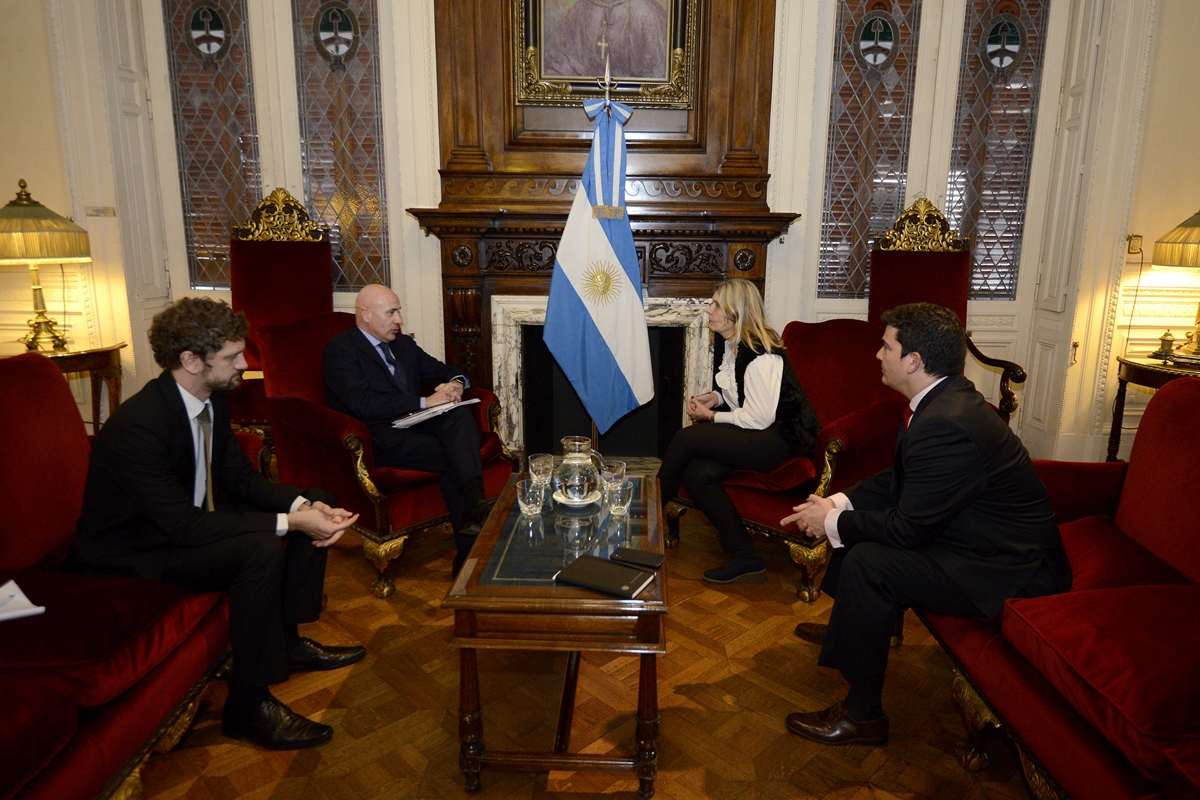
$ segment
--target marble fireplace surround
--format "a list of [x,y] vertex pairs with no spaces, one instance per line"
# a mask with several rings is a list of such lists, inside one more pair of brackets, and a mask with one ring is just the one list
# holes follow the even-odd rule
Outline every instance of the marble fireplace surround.
[[[544,326],[548,296],[526,295],[494,295],[491,299],[493,385],[501,405],[499,436],[511,448],[524,446],[523,425],[523,363],[521,325]],[[684,398],[709,391],[712,380],[712,362],[706,312],[710,298],[664,298],[652,297],[644,299],[647,324],[653,327],[686,327],[684,354]],[[679,416],[686,422],[682,403]]]

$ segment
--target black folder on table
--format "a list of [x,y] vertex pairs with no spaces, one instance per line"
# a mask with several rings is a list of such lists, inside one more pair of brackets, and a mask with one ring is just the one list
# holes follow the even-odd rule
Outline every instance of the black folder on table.
[[616,563],[610,560],[588,555],[582,555],[558,573],[555,577],[556,582],[590,589],[625,598],[634,598],[654,580],[655,574],[652,572]]

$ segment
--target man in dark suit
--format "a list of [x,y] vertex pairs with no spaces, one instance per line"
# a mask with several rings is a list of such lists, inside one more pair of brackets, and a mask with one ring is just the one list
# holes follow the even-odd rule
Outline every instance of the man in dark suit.
[[812,538],[827,537],[834,553],[821,588],[836,599],[828,626],[799,623],[796,635],[822,646],[819,665],[838,668],[851,686],[847,698],[820,712],[790,714],[785,722],[792,733],[826,744],[886,744],[889,726],[881,701],[890,638],[901,607],[909,606],[940,614],[968,617],[996,617],[1007,598],[1039,596],[1068,590],[1072,581],[1048,495],[1021,442],[962,373],[966,350],[965,334],[956,314],[941,306],[919,303],[894,308],[882,316],[887,326],[879,354],[883,382],[910,398],[893,466],[830,498],[811,496],[780,524],[795,523]]
[[[401,335],[402,319],[398,296],[385,286],[374,284],[362,288],[356,299],[356,326],[332,338],[323,352],[322,372],[331,408],[365,422],[370,432],[375,464],[441,473],[440,488],[449,510],[458,549],[454,567],[456,573],[489,511],[484,496],[479,430],[468,409],[457,408],[406,429],[393,428],[392,422],[401,416],[439,404],[459,401],[470,382],[462,372],[425,353],[410,337]],[[435,387],[429,396],[421,396],[422,385]]]
[[298,635],[298,623],[315,621],[320,614],[327,550],[358,517],[336,507],[330,493],[273,484],[253,468],[230,429],[230,410],[224,393],[239,386],[245,366],[246,319],[222,302],[186,297],[156,315],[148,333],[156,361],[165,371],[117,409],[94,440],[78,534],[68,566],[72,571],[165,581],[197,592],[228,591],[234,669],[221,721],[225,734],[273,749],[293,749],[321,744],[332,737],[332,728],[297,715],[271,695],[268,686],[286,680],[290,672],[339,668],[363,659],[363,647],[327,647]]

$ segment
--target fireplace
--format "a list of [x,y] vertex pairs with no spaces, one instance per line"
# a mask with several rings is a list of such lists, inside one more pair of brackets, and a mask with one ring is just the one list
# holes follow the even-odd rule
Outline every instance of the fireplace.
[[[652,455],[661,455],[660,442],[664,432],[676,430],[686,421],[684,402],[687,397],[709,391],[712,382],[710,339],[705,312],[709,298],[646,298],[645,303],[647,323],[651,328],[673,328],[679,331],[659,339],[660,359],[665,338],[669,347],[678,348],[682,338],[682,353],[668,357],[662,372],[670,374],[677,371],[681,379],[668,380],[675,385],[666,401],[671,407],[656,410],[657,431]],[[545,321],[546,296],[494,295],[491,302],[493,387],[501,402],[499,434],[508,446],[527,449],[525,409],[527,380],[525,339],[538,336]],[[644,455],[639,452],[625,452],[627,437],[638,434],[618,431],[624,420],[611,429],[612,455]],[[586,435],[589,431],[585,417],[581,423],[560,422],[582,428],[568,432]],[[545,431],[531,432],[540,449],[546,441]],[[539,393],[545,391],[547,377],[543,372],[537,383]],[[657,380],[656,391],[660,391],[664,381]],[[672,367],[670,362],[681,358],[682,363]],[[551,445],[557,445],[551,432]]]
[[[625,415],[599,437],[597,447],[604,454],[626,457],[649,457],[661,459],[671,439],[682,426],[678,411],[683,402],[684,328],[659,326],[648,328],[652,372],[655,382],[655,395],[651,401]],[[522,410],[524,445],[528,452],[558,452],[561,437],[569,435],[590,435],[590,417],[567,377],[543,340],[544,327],[532,325],[521,326],[523,355],[522,382],[526,397],[536,399],[525,404]]]

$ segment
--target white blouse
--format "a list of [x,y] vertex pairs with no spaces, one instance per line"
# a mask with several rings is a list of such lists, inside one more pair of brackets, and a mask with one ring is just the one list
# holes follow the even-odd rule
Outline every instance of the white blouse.
[[778,354],[762,354],[750,362],[744,374],[744,406],[738,406],[738,394],[735,370],[736,353],[726,340],[724,357],[715,381],[721,392],[725,403],[731,410],[727,412],[715,412],[713,422],[733,424],[746,429],[764,430],[774,423],[781,387],[783,367],[783,357]]

